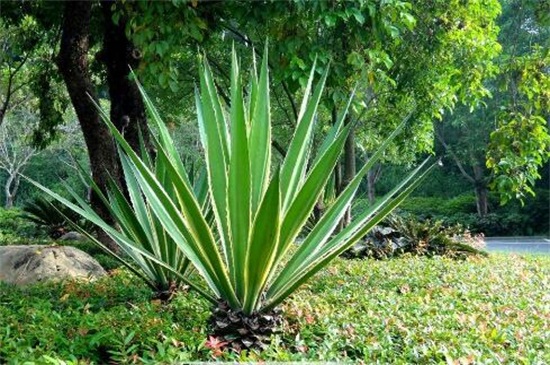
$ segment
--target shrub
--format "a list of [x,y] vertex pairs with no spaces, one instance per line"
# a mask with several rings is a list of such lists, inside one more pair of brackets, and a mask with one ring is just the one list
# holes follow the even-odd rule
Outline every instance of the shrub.
[[17,209],[4,209],[0,208],[0,245],[7,245],[24,244],[34,237],[43,237],[43,233],[32,224],[24,219],[22,217],[21,211]]
[[371,257],[377,259],[384,259],[409,253],[415,256],[443,256],[453,258],[463,259],[468,256],[485,255],[483,235],[473,234],[461,225],[445,226],[442,221],[435,221],[429,220],[421,221],[412,216],[401,217],[397,215],[393,215],[385,220],[385,226],[374,229],[358,244],[348,251],[344,256],[350,258],[361,257],[359,258]]
[[33,223],[38,227],[46,230],[49,236],[54,239],[60,238],[64,234],[71,230],[71,222],[84,229],[90,230],[94,227],[87,221],[67,207],[56,201],[51,201],[42,197],[37,197],[23,205],[21,217]]
[[547,235],[550,230],[550,221],[548,204],[549,198],[549,190],[538,189],[535,197],[526,200],[524,207],[518,202],[512,201],[503,206],[499,205],[497,197],[491,193],[489,198],[491,210],[489,214],[484,217],[479,217],[476,212],[475,196],[471,194],[462,194],[450,200],[446,200],[436,197],[410,197],[400,208],[405,212],[413,215],[420,219],[426,219],[439,220],[448,226],[460,224],[476,233],[482,233],[487,236],[534,235],[534,234]]

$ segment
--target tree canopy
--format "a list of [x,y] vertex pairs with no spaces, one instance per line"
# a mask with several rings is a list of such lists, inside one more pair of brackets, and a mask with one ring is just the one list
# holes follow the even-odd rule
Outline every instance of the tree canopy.
[[[317,125],[326,130],[336,119],[335,110],[345,104],[353,89],[355,94],[347,123],[355,123],[341,165],[342,183],[354,173],[356,159],[368,156],[405,116],[410,115],[410,121],[402,136],[387,149],[384,160],[409,165],[422,153],[432,153],[434,144],[434,120],[453,121],[457,113],[473,121],[490,106],[495,125],[485,157],[494,177],[490,186],[501,192],[505,200],[512,196],[522,197],[539,177],[538,169],[548,158],[548,18],[544,2],[503,0],[451,1],[436,0],[420,2],[364,0],[356,1],[268,1],[251,5],[248,1],[206,2],[173,0],[164,2],[127,1],[57,3],[44,1],[3,3],[0,21],[4,51],[0,60],[1,90],[2,116],[30,94],[41,121],[34,134],[34,144],[43,147],[52,141],[70,100],[76,111],[85,139],[95,182],[104,187],[110,176],[117,177],[121,170],[114,157],[114,145],[91,100],[108,99],[111,104],[111,119],[136,148],[140,133],[147,138],[146,117],[141,98],[129,76],[129,65],[168,117],[165,123],[191,128],[186,123],[194,112],[193,94],[199,54],[208,58],[219,81],[215,86],[223,99],[228,99],[229,75],[226,71],[232,44],[250,56],[242,61],[251,65],[254,54],[267,45],[273,79],[274,146],[283,156],[297,119],[300,92],[314,63],[316,73],[321,75],[328,67],[327,96],[323,98]],[[187,134],[188,153],[191,157],[198,133],[194,131]]]

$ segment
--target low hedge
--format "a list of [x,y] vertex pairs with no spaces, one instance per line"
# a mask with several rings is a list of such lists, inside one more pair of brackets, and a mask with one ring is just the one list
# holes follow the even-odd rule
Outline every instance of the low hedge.
[[513,201],[501,207],[497,196],[491,195],[489,200],[490,204],[489,214],[484,217],[479,217],[476,210],[476,200],[474,194],[463,194],[451,199],[445,199],[438,197],[410,197],[401,205],[400,209],[421,219],[441,220],[447,225],[460,224],[468,228],[474,233],[482,233],[486,236],[515,236],[548,235],[550,231],[550,220],[548,202],[550,198],[549,190],[537,189],[535,197],[527,198],[523,205],[517,201]]

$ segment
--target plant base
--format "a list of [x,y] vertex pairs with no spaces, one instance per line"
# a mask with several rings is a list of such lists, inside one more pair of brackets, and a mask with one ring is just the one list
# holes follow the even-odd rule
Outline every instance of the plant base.
[[256,313],[250,315],[246,315],[241,311],[236,311],[230,308],[226,302],[220,302],[214,309],[209,322],[211,329],[211,335],[215,337],[220,341],[225,343],[224,347],[232,349],[238,352],[245,349],[254,349],[263,350],[269,346],[271,335],[279,332],[283,322],[281,310],[275,309],[268,312]]

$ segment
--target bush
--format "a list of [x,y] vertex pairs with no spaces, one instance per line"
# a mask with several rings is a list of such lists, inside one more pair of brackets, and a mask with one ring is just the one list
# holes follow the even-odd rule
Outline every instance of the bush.
[[0,209],[0,246],[11,245],[50,245],[54,244],[59,245],[63,245],[75,247],[87,253],[95,259],[105,270],[109,271],[121,266],[120,262],[104,252],[101,248],[88,241],[52,241],[47,235],[45,230],[41,230],[33,223],[25,218],[20,210],[16,209]]
[[44,238],[44,233],[33,224],[22,218],[21,211],[17,209],[6,209],[0,208],[0,245],[6,245],[25,244],[34,237]]
[[[34,223],[38,228],[46,231],[51,238],[55,239],[59,238],[72,229],[70,222],[74,222],[79,227],[90,232],[93,228],[93,224],[82,218],[71,210],[58,202],[41,197],[38,197],[26,203],[23,207],[22,218]],[[71,203],[75,203],[72,199]]]
[[459,213],[468,214],[472,214],[476,213],[476,200],[474,194],[462,194],[450,199],[445,199],[438,197],[410,197],[401,207],[402,210],[421,218],[429,218],[449,216]]
[[445,226],[442,221],[433,221],[429,220],[421,221],[410,215],[403,217],[392,215],[383,222],[384,228],[378,227],[370,232],[363,241],[347,251],[344,257],[353,258],[360,258],[371,257],[377,259],[382,259],[400,256],[407,253],[417,256],[443,256],[452,258],[463,259],[469,256],[486,255],[484,251],[484,241],[482,235],[472,235],[469,230],[460,225]]
[[518,201],[513,201],[503,206],[499,205],[497,197],[491,194],[489,200],[491,210],[489,214],[484,217],[478,217],[476,210],[476,202],[474,194],[463,194],[449,200],[436,197],[411,197],[401,205],[401,210],[415,216],[419,219],[441,220],[447,226],[460,224],[476,233],[482,233],[486,236],[508,236],[541,235],[547,236],[550,231],[550,221],[548,201],[550,201],[549,190],[538,189],[534,198],[526,199],[524,207]]

